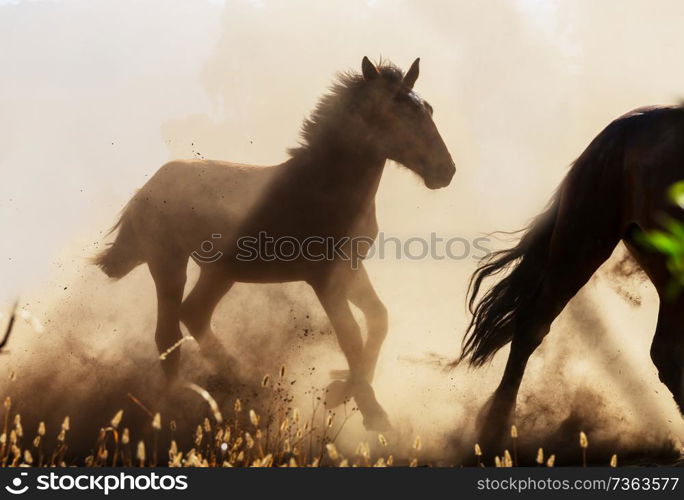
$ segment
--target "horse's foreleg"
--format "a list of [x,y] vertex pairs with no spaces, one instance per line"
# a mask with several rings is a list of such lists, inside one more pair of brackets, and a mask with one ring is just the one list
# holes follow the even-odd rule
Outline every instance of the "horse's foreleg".
[[367,339],[363,350],[362,367],[363,374],[368,382],[372,382],[377,362],[382,345],[387,335],[388,327],[388,315],[387,310],[375,291],[365,269],[362,265],[356,272],[348,294],[349,300],[363,312],[365,316],[368,330]]
[[349,379],[345,382],[339,382],[339,384],[347,384],[364,419],[364,425],[367,429],[376,430],[384,430],[390,426],[385,412],[377,401],[372,388],[367,380],[363,362],[363,342],[358,324],[354,318],[349,305],[344,287],[335,286],[337,282],[331,286],[326,285],[314,287],[318,297],[332,324],[337,336],[341,348],[347,360],[349,367]]
[[167,378],[170,383],[174,382],[178,376],[180,364],[180,348],[178,347],[167,353],[182,337],[180,326],[180,309],[186,278],[186,265],[187,259],[183,259],[167,259],[156,261],[148,261],[149,268],[155,283],[157,295],[157,323],[155,335],[155,339],[159,352],[163,357],[161,364]]
[[651,358],[658,370],[659,377],[672,393],[681,413],[684,414],[684,295],[673,298],[669,293],[673,278],[668,268],[666,259],[662,254],[645,251],[643,247],[639,245],[634,235],[635,231],[626,242],[630,252],[648,275],[658,291],[660,302],[656,332],[653,339],[650,352]]
[[679,407],[680,412],[684,414],[684,298],[673,299],[662,295],[656,331],[651,348],[651,357],[658,370],[659,379],[666,385],[673,395],[675,400]]

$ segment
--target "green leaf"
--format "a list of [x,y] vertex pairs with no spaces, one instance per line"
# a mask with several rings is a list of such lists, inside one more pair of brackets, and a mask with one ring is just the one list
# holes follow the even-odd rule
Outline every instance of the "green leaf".
[[678,205],[684,209],[684,180],[676,183],[669,189],[668,194],[668,198],[674,203]]
[[659,230],[656,230],[646,233],[646,238],[651,247],[660,252],[670,256],[675,256],[684,251],[684,246],[679,242],[677,238],[670,234]]

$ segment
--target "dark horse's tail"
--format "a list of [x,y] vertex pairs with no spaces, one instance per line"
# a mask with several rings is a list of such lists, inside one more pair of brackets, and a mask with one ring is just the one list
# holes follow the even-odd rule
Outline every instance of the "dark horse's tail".
[[[468,305],[473,317],[470,323],[459,362],[467,358],[472,365],[479,366],[490,360],[497,351],[511,341],[514,333],[514,322],[520,311],[524,310],[527,302],[541,283],[543,276],[543,266],[547,260],[548,248],[554,228],[559,207],[558,196],[555,196],[546,211],[536,217],[526,229],[522,238],[514,248],[494,252],[485,260],[475,272],[470,281]],[[489,278],[505,271],[512,267],[512,271],[489,290],[476,305],[477,299],[484,281]]]
[[119,219],[115,225],[110,229],[109,234],[119,230],[114,242],[109,245],[93,259],[93,263],[99,267],[108,276],[118,280],[144,261],[139,252],[137,239],[132,222],[132,216],[131,203],[130,201],[122,211]]
[[[468,306],[473,316],[464,339],[462,353],[454,365],[468,358],[470,365],[481,366],[492,358],[497,351],[511,341],[515,332],[516,322],[535,313],[530,309],[541,287],[549,259],[551,239],[559,219],[571,215],[561,213],[561,199],[566,189],[570,190],[570,185],[581,180],[582,185],[590,185],[605,175],[606,171],[619,164],[616,160],[627,121],[618,119],[603,130],[575,162],[545,211],[534,219],[526,229],[520,241],[512,248],[495,252],[484,260],[471,278],[469,290]],[[478,302],[479,296],[484,280],[511,270],[508,274],[486,292]],[[581,214],[581,216],[596,216],[592,214]]]

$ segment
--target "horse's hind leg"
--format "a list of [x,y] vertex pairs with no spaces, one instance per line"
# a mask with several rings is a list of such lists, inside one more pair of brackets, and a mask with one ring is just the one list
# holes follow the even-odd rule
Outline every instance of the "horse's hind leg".
[[[157,322],[155,338],[160,355],[164,354],[182,338],[180,327],[180,309],[186,278],[187,257],[172,257],[167,255],[162,258],[148,260],[148,265],[155,283],[157,295]],[[180,364],[180,347],[165,355],[165,359],[161,360],[161,364],[169,382],[174,382],[178,375]]]
[[192,336],[196,339],[204,356],[214,364],[218,370],[232,378],[234,377],[235,359],[229,355],[215,335],[211,327],[211,318],[220,300],[230,289],[234,283],[221,268],[217,268],[218,264],[207,264],[201,269],[198,281],[181,305],[181,320],[187,327]]
[[510,351],[503,377],[494,394],[478,418],[479,435],[480,443],[490,447],[500,441],[512,419],[518,392],[529,357],[541,343],[549,331],[552,323],[570,301],[589,280],[602,263],[608,259],[620,239],[620,235],[611,227],[597,227],[587,223],[580,235],[573,224],[558,220],[549,248],[548,264],[544,269],[544,277],[541,285],[535,292],[528,305],[516,320]]

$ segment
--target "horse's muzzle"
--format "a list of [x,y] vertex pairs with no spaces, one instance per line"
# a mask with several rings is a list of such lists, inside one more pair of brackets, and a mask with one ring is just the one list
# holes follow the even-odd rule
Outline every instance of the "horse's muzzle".
[[430,189],[437,189],[445,187],[449,185],[456,171],[454,160],[449,160],[448,164],[432,170],[432,174],[424,180],[426,186]]

